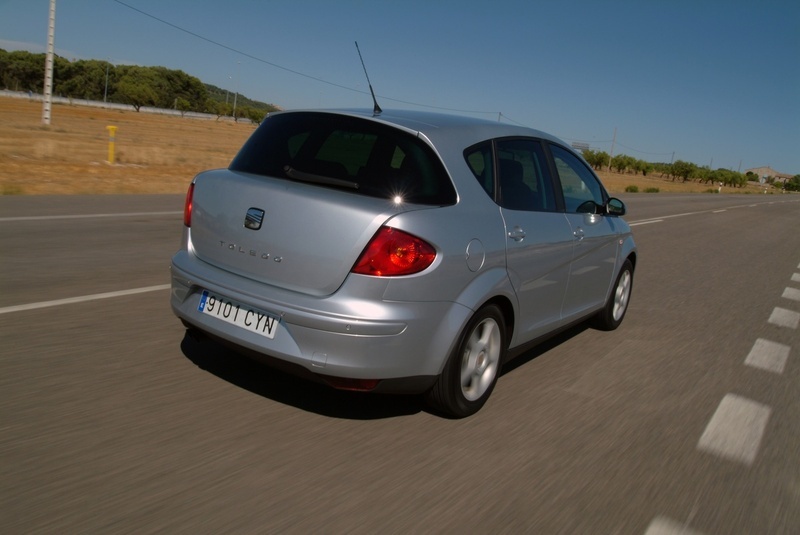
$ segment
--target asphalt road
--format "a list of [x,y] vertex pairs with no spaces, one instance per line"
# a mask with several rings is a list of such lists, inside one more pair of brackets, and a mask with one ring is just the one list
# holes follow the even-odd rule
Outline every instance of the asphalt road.
[[625,196],[640,252],[629,313],[621,328],[608,334],[579,326],[519,358],[506,368],[490,401],[475,417],[455,421],[432,415],[414,398],[368,396],[336,392],[267,370],[214,344],[188,338],[168,307],[168,265],[180,239],[182,196],[78,197],[0,197],[0,532],[9,533],[579,533],[663,534],[800,533],[800,196],[638,194]]

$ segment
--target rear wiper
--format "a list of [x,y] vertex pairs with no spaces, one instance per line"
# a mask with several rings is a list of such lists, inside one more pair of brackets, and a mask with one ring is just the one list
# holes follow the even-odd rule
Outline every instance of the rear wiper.
[[297,170],[288,165],[283,168],[287,176],[295,180],[318,184],[327,185],[351,189],[355,190],[359,189],[359,183],[351,181],[309,173]]

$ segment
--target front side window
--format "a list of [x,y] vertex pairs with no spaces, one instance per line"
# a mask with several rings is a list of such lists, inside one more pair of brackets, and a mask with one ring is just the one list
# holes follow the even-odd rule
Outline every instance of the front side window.
[[229,166],[234,171],[299,181],[346,190],[356,194],[420,204],[447,205],[456,203],[456,192],[444,167],[432,150],[416,137],[390,127],[355,117],[313,112],[283,113],[268,117],[245,144]]
[[597,207],[604,205],[607,197],[601,184],[594,174],[577,156],[557,145],[550,145],[550,147],[560,183],[566,207],[566,211],[574,213],[581,212],[595,212]]

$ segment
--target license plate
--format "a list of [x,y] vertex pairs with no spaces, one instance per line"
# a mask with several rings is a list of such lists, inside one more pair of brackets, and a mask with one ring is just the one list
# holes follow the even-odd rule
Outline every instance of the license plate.
[[254,333],[273,339],[278,329],[279,319],[275,317],[228,299],[203,290],[198,307],[198,311],[203,314],[209,315]]

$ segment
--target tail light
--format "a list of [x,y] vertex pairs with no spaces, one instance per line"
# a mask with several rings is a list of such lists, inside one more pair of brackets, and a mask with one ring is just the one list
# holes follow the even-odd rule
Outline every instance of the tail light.
[[192,206],[193,200],[193,195],[195,184],[191,183],[188,189],[185,200],[183,220],[185,227],[191,227]]
[[430,244],[415,236],[393,228],[384,226],[374,236],[363,252],[352,270],[352,273],[377,276],[397,276],[414,274],[422,271],[432,264],[436,256],[435,249]]

